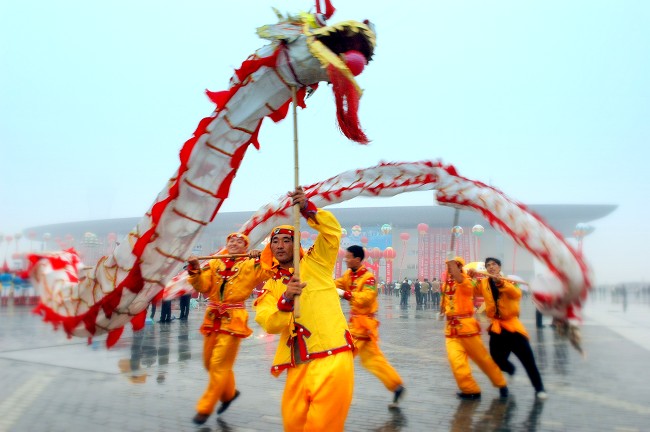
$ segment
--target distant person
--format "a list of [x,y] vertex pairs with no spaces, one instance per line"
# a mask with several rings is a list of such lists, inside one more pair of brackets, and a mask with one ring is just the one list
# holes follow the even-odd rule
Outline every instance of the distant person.
[[423,283],[422,281],[420,290],[421,288],[422,301],[424,305],[425,305],[429,304],[430,300],[430,289],[431,287],[428,278],[424,278]]
[[161,311],[161,316],[159,322],[160,323],[171,323],[172,319],[172,300],[162,300]]
[[407,278],[404,278],[404,279],[400,286],[400,290],[399,290],[401,295],[400,306],[405,307],[409,306],[408,305],[408,300],[410,293],[411,288]]
[[441,291],[440,293],[441,286],[440,281],[436,279],[438,278],[433,278],[432,282],[431,283],[431,289],[433,306],[439,307],[440,303]]
[[[547,397],[541,377],[535,361],[528,334],[523,324],[519,318],[520,310],[521,290],[512,283],[503,279],[501,275],[501,262],[498,258],[487,257],[485,261],[485,267],[490,276],[478,281],[478,286],[484,298],[486,314],[491,322],[488,328],[490,354],[501,370],[512,376],[515,372],[515,367],[508,359],[510,353],[514,353],[523,365],[535,390],[536,397],[543,400]],[[472,269],[468,271],[470,277],[475,276],[476,272]]]
[[189,315],[190,308],[190,304],[192,295],[191,293],[188,293],[181,296],[180,295],[179,303],[180,311],[180,315],[179,319],[182,320],[187,320]]
[[628,303],[627,294],[627,290],[626,285],[622,284],[621,284],[619,290],[620,288],[621,301],[622,299],[623,312],[626,312]]

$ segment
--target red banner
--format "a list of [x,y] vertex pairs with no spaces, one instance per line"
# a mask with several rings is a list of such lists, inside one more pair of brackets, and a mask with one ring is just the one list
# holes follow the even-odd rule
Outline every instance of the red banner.
[[393,280],[393,261],[392,259],[390,260],[386,260],[386,283],[392,282]]

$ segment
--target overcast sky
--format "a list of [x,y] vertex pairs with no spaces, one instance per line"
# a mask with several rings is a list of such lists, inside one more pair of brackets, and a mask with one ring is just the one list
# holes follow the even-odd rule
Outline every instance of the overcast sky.
[[[608,217],[590,223],[597,229],[584,241],[584,251],[595,270],[596,282],[648,281],[646,267],[650,257],[648,146],[650,133],[650,1],[404,1],[332,1],[338,10],[329,22],[370,19],[376,26],[378,39],[375,59],[357,79],[364,90],[359,117],[372,144],[363,147],[346,140],[337,129],[332,89],[322,85],[299,114],[301,184],[323,180],[345,170],[370,166],[382,161],[413,161],[438,158],[455,166],[461,175],[488,183],[525,204],[616,204],[620,207]],[[266,43],[255,35],[256,27],[277,21],[271,7],[292,12],[313,8],[311,0],[199,1],[0,1],[0,234],[6,236],[40,224],[142,216],[178,166],[178,151],[200,121],[214,109],[203,91],[225,89],[233,71],[247,56]],[[277,125],[266,119],[260,133],[261,151],[249,148],[222,211],[252,211],[293,187],[292,121],[288,119]],[[413,193],[390,199],[364,199],[348,202],[344,206],[431,205],[432,193]],[[0,245],[0,256],[8,250],[6,242]]]

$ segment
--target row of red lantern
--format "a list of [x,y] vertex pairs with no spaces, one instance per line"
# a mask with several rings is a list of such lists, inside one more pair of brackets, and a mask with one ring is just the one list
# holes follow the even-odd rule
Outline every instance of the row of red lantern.
[[[382,251],[382,250],[377,247],[375,247],[369,250],[364,249],[366,253],[366,257],[376,261],[381,259],[392,260],[396,257],[396,252],[392,247],[388,247]],[[340,259],[344,259],[346,252],[346,250],[342,248],[339,248],[338,257]]]

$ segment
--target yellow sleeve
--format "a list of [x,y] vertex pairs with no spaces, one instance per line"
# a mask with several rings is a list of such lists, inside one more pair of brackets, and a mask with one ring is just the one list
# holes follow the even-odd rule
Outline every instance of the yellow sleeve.
[[[255,305],[256,315],[255,320],[268,334],[279,334],[290,326],[292,318],[292,313],[280,311],[277,306],[279,300],[286,289],[282,282],[271,280],[265,284],[265,292],[256,300]],[[282,288],[277,287],[278,283]]]
[[307,220],[310,227],[319,232],[318,236],[312,248],[311,253],[315,260],[328,267],[334,268],[338,255],[340,245],[341,231],[341,225],[332,213],[328,211],[319,208],[315,218],[311,218]]
[[218,260],[210,260],[208,269],[202,269],[200,273],[188,277],[188,281],[196,291],[204,294],[209,292],[213,286],[221,286],[221,278],[216,270],[218,268],[220,261]]

